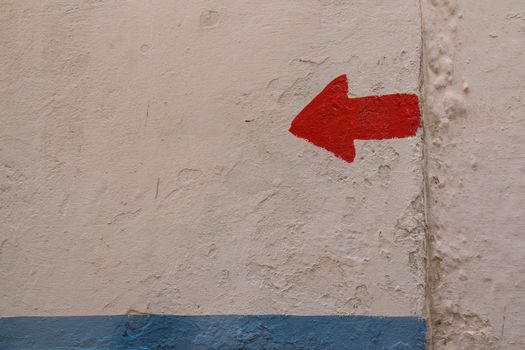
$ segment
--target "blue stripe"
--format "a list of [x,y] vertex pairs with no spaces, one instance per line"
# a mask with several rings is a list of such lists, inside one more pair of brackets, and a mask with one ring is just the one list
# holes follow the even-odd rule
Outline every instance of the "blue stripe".
[[0,350],[24,350],[28,349],[49,350],[83,349],[87,350],[110,349],[203,350],[207,349],[228,350],[293,350],[297,349],[308,350],[367,350],[374,349],[397,350],[425,350],[425,323],[423,319],[415,317],[324,316],[240,315],[191,316],[151,315],[143,316],[15,317],[0,318]]

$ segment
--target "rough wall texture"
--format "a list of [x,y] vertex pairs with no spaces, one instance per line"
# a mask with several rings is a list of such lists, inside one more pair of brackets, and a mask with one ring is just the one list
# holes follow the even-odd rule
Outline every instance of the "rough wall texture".
[[434,349],[525,349],[525,309],[524,298],[525,263],[523,229],[525,225],[525,195],[523,149],[525,142],[525,97],[523,83],[525,79],[525,2],[518,0],[491,1],[487,0],[423,1],[425,56],[425,78],[424,93],[425,109],[426,155],[428,159],[428,201],[427,206],[432,244],[430,278],[431,327]]
[[348,73],[351,96],[400,92],[417,93],[420,51],[420,26],[417,0],[373,1],[111,1],[30,1],[1,1],[2,118],[1,265],[0,313],[5,316],[119,314],[135,311],[180,314],[219,314],[232,313],[420,315],[424,295],[421,136],[395,140],[356,142],[358,158],[351,165],[287,132],[293,118],[333,77]]
[[[525,224],[525,188],[523,184],[524,104],[525,7],[522,0],[380,0],[206,1],[0,0],[0,123],[0,316],[43,316],[160,313],[181,315],[258,314],[419,316],[427,309],[430,345],[437,349],[524,349],[524,241],[519,231]],[[416,93],[423,84],[424,135],[406,139],[356,142],[357,156],[352,165],[288,133],[291,120],[331,79],[342,74],[348,74],[350,97],[394,93]],[[235,336],[249,340],[236,327]],[[388,341],[391,349],[405,346]]]

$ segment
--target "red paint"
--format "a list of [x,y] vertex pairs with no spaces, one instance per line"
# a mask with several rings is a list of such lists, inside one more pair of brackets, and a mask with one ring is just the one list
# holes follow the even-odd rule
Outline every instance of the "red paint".
[[335,79],[299,113],[293,121],[289,130],[291,133],[333,153],[338,157],[349,162],[353,162],[355,155],[354,140],[379,140],[414,136],[420,124],[420,114],[417,94],[398,94],[352,98],[348,98],[348,84],[346,75],[341,75]]

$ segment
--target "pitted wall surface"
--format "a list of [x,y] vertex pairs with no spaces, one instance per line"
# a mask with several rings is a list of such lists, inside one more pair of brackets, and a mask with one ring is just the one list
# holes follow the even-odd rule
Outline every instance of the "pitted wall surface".
[[524,285],[525,268],[523,228],[525,224],[525,196],[523,150],[525,130],[525,98],[523,84],[525,77],[525,4],[521,1],[473,1],[469,0],[447,1],[423,1],[425,57],[423,64],[425,74],[424,95],[424,110],[428,183],[428,214],[431,239],[430,294],[432,308],[430,324],[434,349],[520,349],[525,348]]
[[358,156],[352,165],[288,133],[288,128],[295,115],[336,76],[348,74],[350,97],[396,93],[417,93],[420,55],[420,17],[416,0],[374,1],[219,1],[1,1],[2,64],[1,193],[0,314],[6,316],[114,315],[139,312],[183,315],[251,314],[421,316],[424,293],[421,134],[405,139],[355,142]]

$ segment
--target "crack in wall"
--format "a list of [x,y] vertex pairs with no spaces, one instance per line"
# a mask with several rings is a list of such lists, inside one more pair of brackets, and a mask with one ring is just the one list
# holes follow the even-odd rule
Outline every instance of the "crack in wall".
[[429,190],[428,161],[429,157],[427,144],[428,140],[425,119],[425,91],[424,87],[425,79],[425,27],[423,12],[423,0],[418,0],[420,23],[420,53],[419,76],[418,89],[420,97],[421,122],[422,126],[422,158],[423,190],[424,229],[425,237],[424,243],[425,257],[425,285],[424,308],[424,312],[427,323],[427,349],[433,350],[433,323],[432,314],[433,308],[431,272],[432,270],[431,265],[433,253],[432,250],[432,233],[430,229],[429,220],[430,205],[429,198]]

